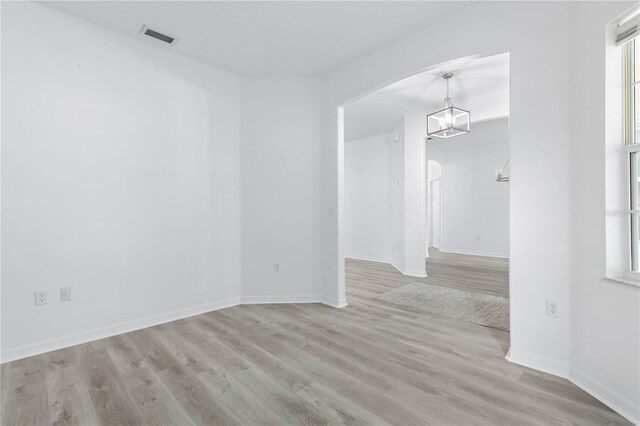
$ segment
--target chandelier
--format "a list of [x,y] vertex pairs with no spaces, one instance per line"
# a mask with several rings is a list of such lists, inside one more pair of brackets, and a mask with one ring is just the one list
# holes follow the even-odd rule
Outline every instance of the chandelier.
[[449,80],[453,77],[453,73],[449,72],[442,75],[442,77],[446,82],[446,89],[445,108],[431,114],[427,115],[427,133],[428,137],[448,138],[470,132],[470,112],[465,110],[454,107],[449,96]]

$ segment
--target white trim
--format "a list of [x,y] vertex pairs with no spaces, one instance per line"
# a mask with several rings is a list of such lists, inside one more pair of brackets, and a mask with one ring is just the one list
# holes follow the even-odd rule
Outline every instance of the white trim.
[[316,303],[321,303],[336,308],[342,308],[348,306],[346,298],[339,299],[330,297],[315,295],[310,296],[301,295],[297,296],[242,296],[240,304],[288,304],[295,303],[299,304]]
[[240,298],[236,297],[221,301],[179,310],[113,325],[96,328],[92,330],[68,335],[43,341],[2,350],[0,358],[3,363],[64,348],[141,329],[212,311],[234,306],[240,304]]
[[185,318],[242,304],[316,303],[321,303],[336,308],[342,308],[348,306],[345,298],[340,299],[318,296],[248,296],[246,297],[237,297],[189,308],[174,311],[164,314],[157,315],[113,325],[97,328],[92,330],[68,335],[43,341],[2,350],[0,356],[0,362],[4,363],[36,355],[109,337]]
[[425,272],[416,270],[417,271],[409,270],[405,270],[404,272],[400,271],[404,274],[403,275],[420,278],[426,278],[427,276],[427,274]]
[[240,300],[240,304],[296,304],[298,303],[302,304],[311,303],[321,303],[321,296],[311,295],[288,295],[286,296],[260,295],[258,296],[242,296]]
[[637,10],[634,6],[633,16],[629,17],[623,22],[618,24],[615,31],[616,39],[616,45],[621,45],[626,43],[639,36],[640,34],[640,18]]
[[621,415],[634,424],[640,424],[640,405],[629,400],[612,389],[605,385],[578,369],[571,367],[567,379]]
[[640,424],[640,405],[629,400],[612,389],[578,369],[571,366],[567,363],[529,352],[510,347],[505,358],[510,362],[517,364],[560,377],[565,378],[586,392],[591,395],[634,424]]
[[344,259],[351,259],[368,261],[387,264],[393,267],[399,272],[404,275],[404,273],[403,268],[402,268],[395,264],[392,260],[374,257],[368,256],[352,255],[348,255],[344,257],[346,258]]
[[360,260],[376,262],[381,263],[386,263],[391,265],[398,269],[390,260],[376,257],[361,255],[345,255],[345,259],[349,259]]
[[342,298],[338,299],[329,297],[322,297],[321,299],[321,303],[336,308],[343,308],[347,306],[348,306],[348,304],[346,298]]
[[505,358],[510,362],[537,370],[563,378],[568,378],[570,367],[568,363],[530,352],[510,347],[508,352]]
[[408,276],[420,278],[425,278],[429,275],[422,271],[404,270],[390,260],[368,256],[354,255],[346,255],[344,259],[350,259],[368,261],[388,264],[392,266],[402,274]]
[[636,288],[640,288],[640,281],[635,279],[630,278],[623,276],[619,276],[611,275],[613,276],[607,276],[602,278],[605,280],[623,284],[632,287]]
[[506,258],[507,259],[509,258],[509,254],[501,253],[483,252],[479,251],[465,250],[449,249],[441,248],[439,252],[457,254],[472,255],[490,257]]
[[[624,146],[625,178],[625,205],[626,209],[625,216],[626,230],[625,228],[626,240],[626,259],[624,276],[628,274],[634,263],[633,256],[633,248],[634,242],[632,238],[633,228],[632,199],[636,196],[637,186],[631,184],[632,175],[636,167],[632,167],[631,154],[640,152],[640,145],[636,144]],[[626,88],[626,83],[623,82],[623,88]],[[635,174],[637,175],[638,170],[635,170]],[[630,133],[633,129],[629,129]]]

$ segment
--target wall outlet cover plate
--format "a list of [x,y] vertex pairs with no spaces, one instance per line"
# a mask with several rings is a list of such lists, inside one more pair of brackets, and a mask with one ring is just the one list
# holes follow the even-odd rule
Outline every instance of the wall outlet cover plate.
[[36,291],[35,294],[35,305],[42,305],[47,304],[47,297],[46,292],[42,291]]
[[60,288],[60,301],[70,301],[71,299],[71,287],[64,287]]

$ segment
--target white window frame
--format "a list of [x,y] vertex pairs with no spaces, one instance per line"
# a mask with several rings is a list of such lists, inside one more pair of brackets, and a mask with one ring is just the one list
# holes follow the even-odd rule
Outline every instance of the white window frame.
[[[636,43],[640,43],[639,32],[628,33],[629,24],[620,24],[610,23],[605,52],[606,62],[605,130],[605,213],[606,255],[604,280],[640,288],[640,272],[632,272],[631,263],[632,259],[631,184],[631,158],[635,152],[640,152],[640,144],[634,146],[633,142],[640,142],[640,137],[635,141],[630,139],[628,114],[631,98],[626,95],[629,86],[624,83],[630,80],[629,67],[629,59],[624,50],[625,44],[635,37]],[[635,19],[640,26],[640,21],[633,7],[625,22]],[[640,247],[637,254],[640,267]],[[640,228],[640,222],[635,222]],[[640,167],[636,162],[635,166]],[[636,190],[640,190],[636,185]],[[640,209],[640,205],[635,206]]]
[[[633,153],[640,153],[640,141],[636,140],[635,105],[635,88],[638,84],[638,79],[635,75],[635,44],[639,40],[633,39],[624,45],[622,49],[627,49],[632,53],[626,58],[623,50],[623,95],[625,104],[623,108],[623,128],[625,156],[625,193],[628,214],[626,235],[627,239],[627,253],[625,278],[640,282],[640,248],[632,235],[640,233],[635,227],[640,227],[640,223],[633,224],[634,219],[640,221],[640,206],[636,206],[636,210],[633,209],[633,199],[638,200],[638,185],[636,181],[640,175],[640,171],[637,162],[632,163]],[[639,271],[634,271],[634,266]]]
[[640,174],[640,170],[633,170],[637,168],[637,160],[635,167],[631,161],[634,153],[640,153],[640,144],[636,144],[625,146],[625,159],[626,165],[625,180],[626,184],[625,192],[627,200],[627,210],[629,214],[627,222],[627,258],[625,276],[627,278],[640,281],[640,271],[633,271],[633,265],[639,265],[640,259],[640,248],[634,250],[633,246],[638,242],[634,242],[633,234],[635,229],[632,223],[635,215],[640,217],[640,210],[632,210],[632,201],[633,197],[638,197],[637,190],[637,184],[635,186],[631,183],[633,178],[637,179]]

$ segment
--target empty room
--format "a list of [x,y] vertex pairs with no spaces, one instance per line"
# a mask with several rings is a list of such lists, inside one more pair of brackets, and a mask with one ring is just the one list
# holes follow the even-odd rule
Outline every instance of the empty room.
[[297,425],[355,424],[360,425],[640,425],[640,8],[637,1],[4,1],[0,2],[0,282],[0,425]]

